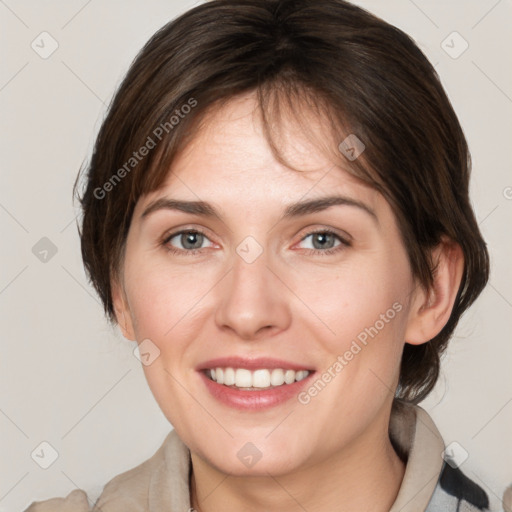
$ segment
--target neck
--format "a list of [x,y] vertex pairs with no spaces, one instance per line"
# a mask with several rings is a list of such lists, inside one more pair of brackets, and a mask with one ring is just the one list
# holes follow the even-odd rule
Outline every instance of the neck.
[[334,454],[329,458],[314,466],[277,477],[257,476],[253,477],[225,475],[192,454],[192,471],[190,484],[191,498],[191,507],[197,512],[211,512],[221,510],[228,512],[243,510],[254,512],[264,510],[271,512],[295,512],[298,508],[312,512],[330,512],[334,510],[364,510],[370,512],[387,512],[392,507],[401,485],[405,471],[405,466],[394,450],[386,432],[377,442],[369,443],[366,436],[362,436],[350,450]]

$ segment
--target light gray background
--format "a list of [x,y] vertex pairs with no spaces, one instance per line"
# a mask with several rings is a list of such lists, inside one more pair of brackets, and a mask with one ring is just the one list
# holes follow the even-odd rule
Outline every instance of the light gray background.
[[[65,0],[30,1],[0,0],[1,68],[0,72],[1,154],[0,222],[2,235],[0,277],[1,346],[0,359],[0,512],[21,510],[32,501],[67,495],[74,487],[83,488],[94,501],[109,479],[151,457],[171,428],[150,393],[139,362],[132,353],[136,345],[108,327],[97,298],[85,279],[75,223],[78,208],[72,204],[72,186],[81,162],[88,154],[110,98],[137,51],[159,27],[198,2],[175,0]],[[492,274],[490,284],[460,324],[443,363],[443,375],[434,393],[422,405],[434,418],[447,444],[457,442],[470,455],[460,467],[488,492],[495,505],[512,479],[512,345],[511,341],[512,287],[510,225],[512,214],[511,134],[512,120],[512,75],[510,65],[512,6],[511,0],[389,0],[360,0],[355,2],[411,34],[437,69],[467,135],[474,162],[472,196],[476,214],[492,255]],[[38,466],[30,456],[43,440],[51,443],[59,457],[47,470]],[[455,60],[440,45],[455,30],[469,43],[469,48]],[[43,263],[31,250],[42,237],[48,237],[57,248],[56,254]],[[51,40],[37,38],[47,30],[60,46],[45,60],[31,48],[32,41],[48,50]],[[464,43],[452,36],[445,42],[457,53]]]

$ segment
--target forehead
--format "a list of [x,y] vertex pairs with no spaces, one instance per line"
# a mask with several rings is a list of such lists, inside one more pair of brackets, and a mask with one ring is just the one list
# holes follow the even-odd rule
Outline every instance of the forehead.
[[265,136],[257,98],[254,93],[249,93],[230,100],[220,108],[212,109],[204,116],[190,141],[174,159],[163,186],[140,199],[139,210],[157,198],[171,193],[181,199],[218,201],[222,205],[234,200],[247,201],[264,205],[296,202],[300,197],[314,198],[335,192],[361,199],[375,209],[378,205],[380,194],[347,171],[349,163],[337,149],[338,144],[332,134],[332,129],[318,116],[306,110],[300,111],[301,118],[281,110],[277,126],[271,123],[272,138],[289,167],[278,161],[272,151]]

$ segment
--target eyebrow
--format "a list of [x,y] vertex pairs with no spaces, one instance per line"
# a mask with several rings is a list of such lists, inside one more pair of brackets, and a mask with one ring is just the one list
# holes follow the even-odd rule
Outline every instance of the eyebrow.
[[[286,208],[280,220],[303,216],[325,210],[333,206],[339,205],[355,207],[367,213],[378,225],[378,218],[374,210],[364,203],[355,199],[344,196],[328,196],[290,204]],[[185,201],[168,198],[160,198],[149,204],[140,216],[142,220],[147,217],[152,213],[159,210],[172,210],[216,219],[223,221],[222,217],[216,209],[209,203],[202,201]]]

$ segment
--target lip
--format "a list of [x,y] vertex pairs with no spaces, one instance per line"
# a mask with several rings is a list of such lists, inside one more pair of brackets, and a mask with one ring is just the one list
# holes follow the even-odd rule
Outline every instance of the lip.
[[285,370],[290,369],[296,371],[303,370],[307,370],[312,373],[316,370],[306,365],[278,359],[266,357],[252,358],[244,358],[236,356],[229,357],[219,358],[209,360],[199,364],[196,368],[197,371],[201,371],[214,368],[228,368],[226,367],[249,369],[247,370],[268,369],[273,369],[280,368]]
[[[196,368],[209,393],[218,401],[223,404],[235,409],[256,411],[270,408],[284,403],[296,397],[304,387],[309,385],[313,376],[316,372],[314,368],[308,367],[308,365],[269,357],[247,358],[235,356],[212,359],[199,364]],[[266,390],[256,391],[238,390],[213,381],[206,376],[205,369],[230,367],[235,368],[242,368],[250,370],[265,369],[290,369],[295,371],[307,370],[311,373],[300,381]]]
[[204,370],[199,370],[198,373],[210,394],[217,400],[223,404],[235,409],[250,411],[257,411],[277,406],[297,397],[301,390],[306,386],[310,384],[312,378],[316,372],[312,371],[306,378],[287,385],[286,384],[270,389],[259,391],[238,390],[218,383],[208,378]]

